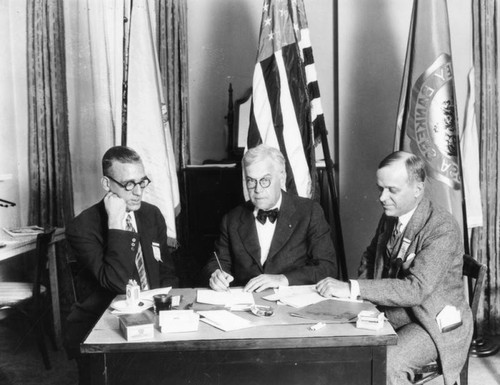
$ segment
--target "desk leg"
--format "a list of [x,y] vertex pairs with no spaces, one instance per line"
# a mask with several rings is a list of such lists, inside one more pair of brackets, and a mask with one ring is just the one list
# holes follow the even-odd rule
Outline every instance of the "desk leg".
[[107,360],[107,356],[104,352],[104,354],[89,354],[90,364],[90,379],[91,379],[90,383],[93,385],[108,385]]
[[54,329],[54,334],[56,346],[58,350],[62,348],[62,331],[60,315],[59,293],[58,286],[57,268],[56,251],[55,243],[49,244],[48,256],[49,274],[51,297],[53,317]]
[[372,383],[375,384],[385,385],[387,380],[386,381],[387,373],[387,346],[380,346],[378,347],[373,347],[372,354],[373,354],[372,363],[372,379],[373,379]]

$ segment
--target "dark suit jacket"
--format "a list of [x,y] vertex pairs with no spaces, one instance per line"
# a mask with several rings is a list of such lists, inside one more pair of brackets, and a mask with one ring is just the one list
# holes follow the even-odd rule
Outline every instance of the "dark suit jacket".
[[[404,232],[405,237],[413,240],[405,255],[415,254],[415,258],[408,264],[403,265],[403,270],[397,279],[382,279],[385,249],[396,219],[383,215],[379,223],[375,236],[363,256],[359,270],[360,293],[363,298],[383,306],[389,320],[396,329],[410,322],[418,322],[429,334],[436,344],[443,369],[445,384],[450,385],[455,382],[465,361],[472,337],[473,323],[471,311],[465,297],[462,273],[464,252],[461,232],[454,218],[446,211],[433,205],[428,199],[424,198],[418,206]],[[449,332],[441,333],[436,322],[436,316],[447,305],[452,305],[461,311],[463,325]]]
[[[263,267],[260,261],[260,248],[255,221],[253,213],[254,207],[250,201],[237,207],[224,216],[220,229],[220,237],[216,243],[216,249],[223,269],[235,277],[233,286],[243,286],[252,278],[262,274],[284,274],[287,278],[290,285],[313,284],[328,276],[336,276],[336,258],[329,226],[325,219],[323,211],[319,204],[309,199],[298,197],[282,191],[282,202],[273,238],[268,256]],[[216,260],[213,256],[204,269],[205,277],[208,283],[210,276],[218,267]]]
[[[138,233],[122,230],[108,230],[108,219],[103,200],[95,205],[85,210],[73,220],[66,230],[66,238],[77,261],[78,271],[76,282],[77,301],[68,318],[67,345],[74,348],[74,343],[79,343],[117,294],[124,294],[128,280],[133,278],[139,283],[139,277],[135,263],[138,241],[141,246],[150,289],[178,285],[178,280],[175,274],[174,264],[168,250],[165,220],[157,207],[142,201],[140,209],[134,212]],[[152,245],[153,241],[160,245],[162,263],[154,258]]]

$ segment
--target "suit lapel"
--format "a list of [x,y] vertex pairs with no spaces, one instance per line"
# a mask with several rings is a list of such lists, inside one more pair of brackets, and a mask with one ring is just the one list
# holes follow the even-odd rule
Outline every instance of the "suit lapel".
[[286,193],[282,191],[282,201],[280,210],[273,238],[271,244],[267,260],[269,260],[280,251],[287,242],[292,234],[295,227],[295,222],[293,218],[295,212],[295,208],[291,202],[289,197]]
[[260,259],[261,259],[261,250],[256,228],[255,222],[255,218],[253,214],[253,205],[249,201],[245,206],[245,207],[240,216],[240,221],[238,231],[241,241],[247,252],[256,262],[262,272],[263,270]]
[[414,241],[417,235],[423,227],[428,215],[430,204],[430,202],[425,196],[418,206],[411,218],[404,232],[404,237],[411,241],[407,254],[415,249]]
[[430,201],[425,197],[419,204],[407,225],[404,233],[404,237],[407,238],[413,242],[417,233],[421,230],[424,225],[424,222],[429,215],[429,207]]
[[[406,253],[408,254],[415,250],[415,237],[422,228],[428,215],[429,207],[430,203],[428,199],[424,197],[417,207],[414,213],[404,231],[403,237],[409,239],[411,243]],[[391,217],[387,217],[382,226],[379,237],[378,242],[377,255],[374,274],[374,278],[381,278],[384,265],[384,257],[386,250],[386,246],[392,233],[393,228],[396,222],[396,218]],[[392,255],[395,259],[399,250],[399,247],[395,247],[393,251]]]

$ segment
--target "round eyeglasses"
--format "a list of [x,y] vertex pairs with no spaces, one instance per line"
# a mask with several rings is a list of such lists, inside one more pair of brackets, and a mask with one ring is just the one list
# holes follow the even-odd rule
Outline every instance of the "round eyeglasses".
[[129,181],[124,184],[116,180],[110,176],[105,176],[110,179],[116,183],[127,191],[132,191],[135,187],[135,186],[139,185],[141,189],[145,189],[151,182],[148,177],[145,177],[141,180],[139,182]]
[[246,178],[246,185],[248,189],[255,189],[257,185],[258,182],[263,189],[268,188],[271,184],[271,178],[266,176],[258,180],[251,178]]

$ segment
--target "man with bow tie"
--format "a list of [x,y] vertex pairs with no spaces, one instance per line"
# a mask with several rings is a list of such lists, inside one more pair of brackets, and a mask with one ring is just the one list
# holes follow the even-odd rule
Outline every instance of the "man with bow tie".
[[211,288],[218,291],[227,290],[229,286],[244,286],[244,290],[251,292],[291,285],[314,284],[328,276],[336,276],[337,271],[335,254],[329,226],[325,219],[323,211],[319,204],[309,199],[299,197],[288,193],[283,190],[286,181],[285,160],[280,151],[267,145],[259,145],[246,153],[242,161],[246,186],[250,200],[234,209],[224,216],[221,225],[221,234],[215,245],[216,252],[205,267],[204,272]]

